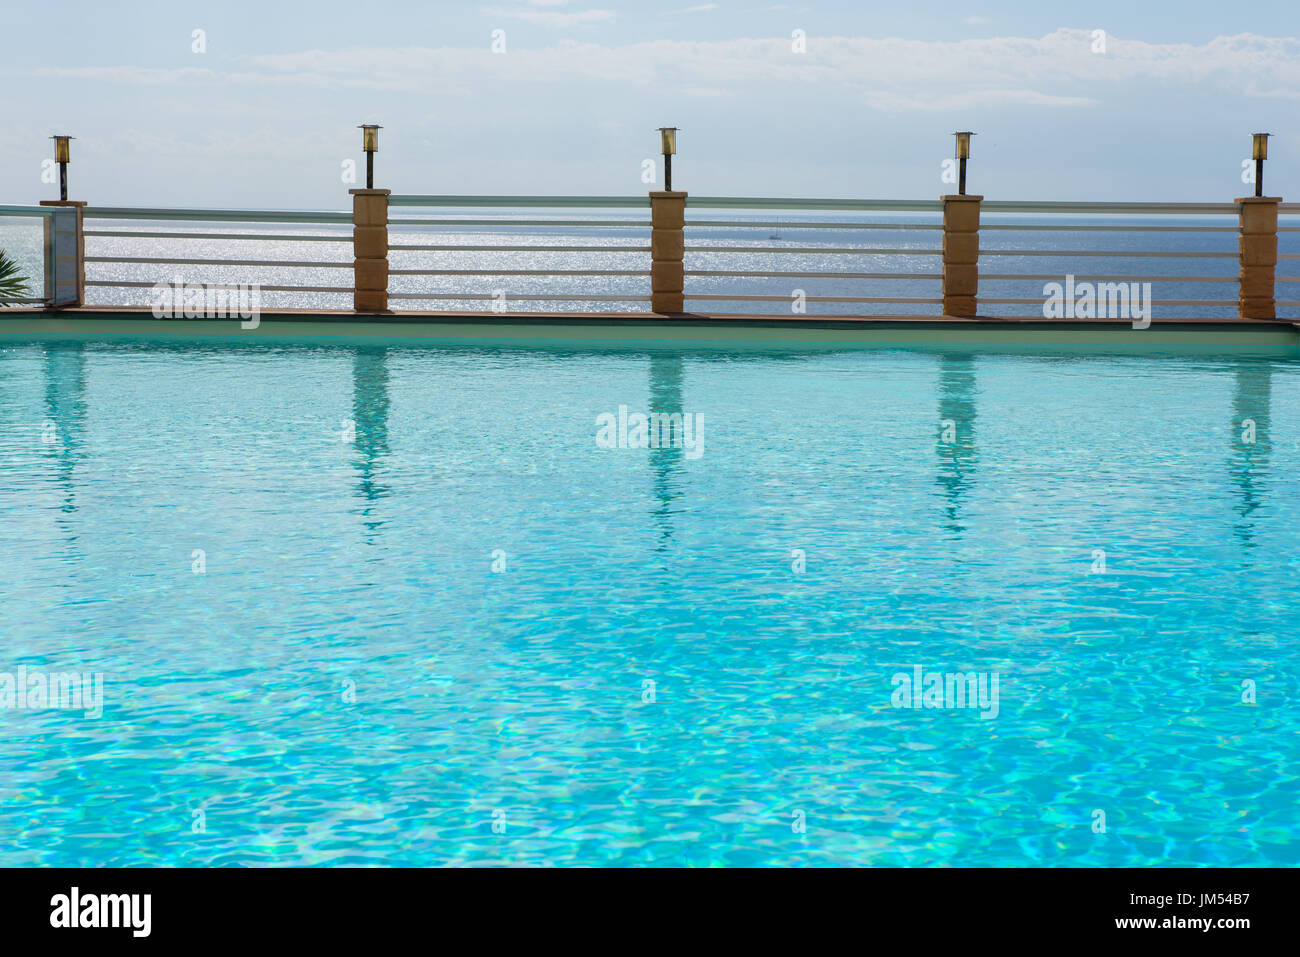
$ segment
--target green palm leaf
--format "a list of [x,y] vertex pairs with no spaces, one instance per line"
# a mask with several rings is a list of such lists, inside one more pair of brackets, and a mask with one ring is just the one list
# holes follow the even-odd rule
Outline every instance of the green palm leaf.
[[0,250],[0,305],[4,305],[9,300],[26,298],[29,294],[28,278],[20,273],[20,266]]

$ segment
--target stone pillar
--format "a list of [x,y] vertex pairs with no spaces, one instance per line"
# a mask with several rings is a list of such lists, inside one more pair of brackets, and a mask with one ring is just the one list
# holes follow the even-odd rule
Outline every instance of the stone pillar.
[[1239,242],[1239,314],[1241,318],[1276,319],[1274,288],[1277,257],[1277,234],[1279,197],[1246,197],[1234,200],[1238,204],[1240,229]]
[[[53,217],[44,217],[44,237],[47,269],[53,264],[54,276],[46,275],[45,296],[61,306],[84,306],[85,295],[84,207],[88,204],[84,201],[59,200],[55,201],[40,201],[41,206],[72,208],[75,212],[74,231],[70,233],[60,227]],[[75,288],[75,301],[69,301],[70,296]]]
[[350,189],[350,193],[354,199],[353,219],[354,227],[354,310],[358,312],[379,312],[388,310],[388,197],[391,191],[386,189]]
[[650,191],[652,229],[651,234],[651,311],[660,314],[679,314],[684,312],[684,210],[687,193],[683,191]]
[[975,195],[946,195],[941,197],[943,201],[942,279],[943,315],[973,318],[977,313],[978,265],[980,206],[983,197]]

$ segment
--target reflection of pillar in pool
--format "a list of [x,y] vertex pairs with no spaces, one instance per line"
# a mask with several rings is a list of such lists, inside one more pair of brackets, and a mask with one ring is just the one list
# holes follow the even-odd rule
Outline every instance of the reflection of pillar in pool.
[[1270,454],[1271,365],[1261,360],[1243,360],[1236,364],[1231,433],[1230,473],[1240,499],[1235,508],[1241,519],[1235,526],[1236,534],[1245,546],[1253,548],[1255,527],[1252,514],[1263,505]]
[[975,438],[976,411],[975,390],[976,379],[973,357],[969,355],[944,355],[940,359],[940,372],[938,386],[938,410],[939,416],[937,449],[939,460],[937,480],[942,490],[949,529],[957,534],[965,530],[959,520],[962,498],[972,485],[977,465]]
[[74,469],[80,455],[86,409],[85,402],[85,374],[84,345],[80,343],[52,343],[45,348],[46,408],[47,420],[42,427],[42,441],[51,443],[56,461],[56,483],[63,492],[62,512],[76,511]]
[[389,489],[377,480],[377,475],[382,468],[383,458],[388,452],[388,425],[389,403],[387,356],[387,348],[362,346],[356,349],[353,367],[353,419],[355,423],[355,454],[354,462],[358,475],[357,488],[365,502],[362,513],[366,527],[372,532],[384,523],[370,518],[374,503],[388,494]]
[[[672,538],[671,517],[673,500],[681,495],[677,480],[684,452],[682,448],[662,447],[648,449],[652,473],[653,493],[657,504],[652,515],[660,529],[660,549]],[[651,354],[649,369],[649,412],[663,414],[682,413],[683,361],[681,355],[663,354]]]

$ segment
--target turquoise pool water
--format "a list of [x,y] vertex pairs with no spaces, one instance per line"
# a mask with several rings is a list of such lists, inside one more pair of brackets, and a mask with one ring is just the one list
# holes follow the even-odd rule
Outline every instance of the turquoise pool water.
[[[591,865],[1294,865],[1299,858],[1300,366],[1294,360],[861,352],[629,352],[487,348],[210,346],[70,343],[0,346],[0,672],[102,674],[103,713],[15,706],[0,712],[0,865],[586,864]],[[997,676],[997,710],[894,707],[894,675],[914,669]],[[702,450],[598,447],[597,417],[620,410],[692,413]]]

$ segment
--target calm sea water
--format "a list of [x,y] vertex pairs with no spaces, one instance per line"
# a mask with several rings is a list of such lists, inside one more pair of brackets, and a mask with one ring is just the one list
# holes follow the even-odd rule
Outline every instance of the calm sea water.
[[[621,352],[587,348],[169,346],[127,342],[0,346],[0,669],[103,674],[103,716],[53,709],[0,711],[0,865],[276,864],[903,865],[1294,865],[1299,858],[1300,364],[1287,360],[868,352]],[[894,676],[914,669],[998,676],[998,712],[894,707]],[[596,418],[620,409],[696,414],[704,451],[598,447]]]
[[[939,274],[941,238],[940,229],[853,230],[836,227],[851,222],[939,224],[935,215],[857,217],[767,213],[746,217],[701,210],[691,213],[697,221],[778,222],[773,228],[689,226],[687,270],[758,272],[752,277],[687,275],[688,309],[700,312],[789,314],[797,289],[808,297],[940,297],[939,279],[857,279],[834,276],[770,276],[770,272]],[[393,308],[487,310],[493,296],[503,296],[510,311],[648,311],[648,302],[540,302],[523,297],[555,295],[648,296],[649,253],[630,251],[648,245],[648,228],[608,224],[646,219],[645,215],[592,217],[588,211],[556,211],[550,217],[593,221],[591,226],[392,226],[390,243],[433,246],[603,246],[599,252],[395,251],[389,256],[392,270],[479,270],[482,274],[466,276],[390,276],[390,292],[445,298],[392,299]],[[1227,300],[1226,306],[1154,305],[1155,318],[1236,316],[1237,238],[1235,217],[1148,217],[1144,218],[1070,217],[1051,222],[1078,225],[1194,225],[1231,228],[1211,233],[985,230],[981,235],[981,298],[1030,299],[1030,303],[982,305],[988,315],[1041,315],[1046,280],[1001,280],[988,276],[1042,274],[1063,282],[1065,277],[1156,277],[1150,291],[1154,300]],[[92,257],[235,259],[352,263],[351,242],[307,242],[90,236],[86,253]],[[348,286],[352,275],[346,268],[91,263],[87,266],[90,281],[256,283],[266,286]],[[201,232],[350,237],[350,227],[116,222],[90,218],[87,230],[138,231],[188,229]],[[0,220],[0,248],[7,248],[36,276],[40,274],[40,227],[35,221]],[[265,307],[350,309],[350,293],[267,291],[261,297]],[[937,304],[813,302],[806,303],[806,314],[935,313]],[[150,288],[92,287],[87,301],[106,305],[151,304]],[[632,276],[515,276],[490,273],[494,270],[577,270],[634,271]],[[1039,250],[1113,251],[1119,255],[990,255],[994,250]],[[691,251],[692,246],[776,247],[789,252],[746,254]],[[985,216],[985,225],[1045,224],[1044,217]],[[1278,237],[1281,255],[1300,255],[1300,233],[1283,231]],[[1142,251],[1218,253],[1218,258],[1132,257]],[[1300,301],[1300,283],[1278,280],[1277,300]],[[704,300],[693,295],[773,295],[774,301]],[[539,218],[533,212],[480,213],[479,219]],[[1300,260],[1282,260],[1278,277],[1300,276]],[[830,246],[862,249],[862,256],[815,252]],[[1300,306],[1281,306],[1279,316],[1300,319]],[[871,254],[872,247],[916,251],[897,255]],[[1223,277],[1218,282],[1188,281],[1181,277]]]

